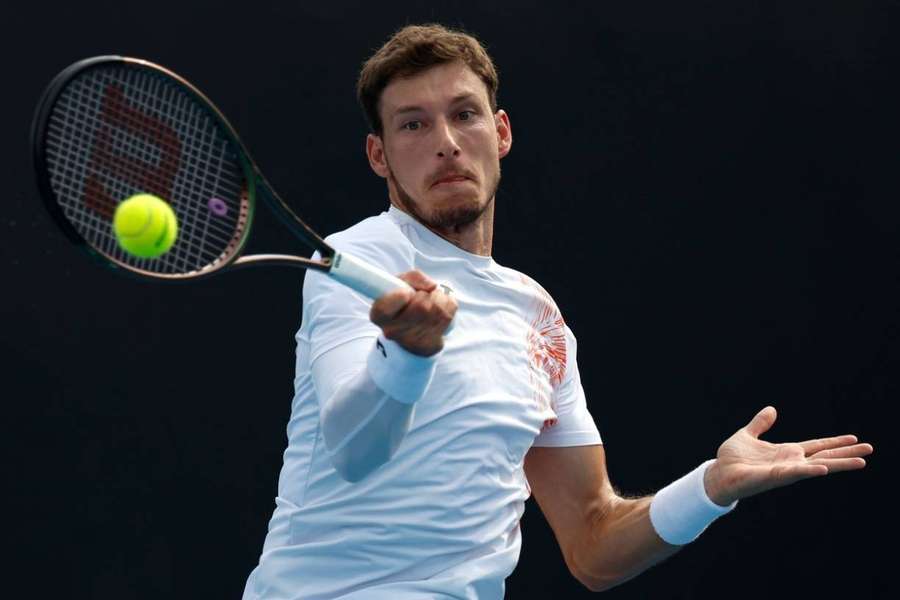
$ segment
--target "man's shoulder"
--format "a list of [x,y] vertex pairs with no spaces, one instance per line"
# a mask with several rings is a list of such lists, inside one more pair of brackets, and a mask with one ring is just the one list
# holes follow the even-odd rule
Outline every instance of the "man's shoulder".
[[502,273],[503,279],[509,282],[514,282],[521,292],[526,306],[533,310],[536,306],[540,313],[546,316],[551,315],[563,322],[561,310],[556,301],[547,289],[534,278],[513,268],[497,265],[498,270]]
[[406,235],[387,212],[369,217],[343,230],[328,235],[324,240],[337,250],[357,257],[394,274],[409,270],[414,262],[415,250]]
[[352,248],[357,250],[362,247],[372,247],[385,249],[396,246],[407,247],[411,244],[397,224],[390,217],[388,213],[384,212],[378,215],[371,216],[343,230],[328,235],[324,240],[340,250]]
[[498,270],[506,280],[516,281],[532,292],[551,300],[552,302],[552,297],[548,291],[534,278],[516,269],[507,266],[503,266],[495,263]]

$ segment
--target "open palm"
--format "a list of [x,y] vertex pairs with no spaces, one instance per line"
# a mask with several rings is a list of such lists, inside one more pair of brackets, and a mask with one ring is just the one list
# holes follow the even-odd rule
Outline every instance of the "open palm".
[[862,457],[872,453],[874,448],[868,443],[859,443],[855,435],[850,434],[801,442],[774,444],[758,438],[771,428],[778,416],[774,407],[768,406],[758,413],[747,426],[740,429],[719,447],[716,461],[707,472],[706,481],[707,493],[716,504],[727,505],[736,499],[745,498],[773,488],[788,485],[800,480],[836,472],[861,469],[867,464]]

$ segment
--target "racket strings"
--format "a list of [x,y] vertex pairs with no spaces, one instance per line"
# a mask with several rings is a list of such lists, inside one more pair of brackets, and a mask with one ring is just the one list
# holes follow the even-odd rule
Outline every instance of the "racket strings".
[[[114,252],[117,248],[113,239],[106,235],[108,227],[108,220],[112,213],[107,207],[98,207],[95,200],[93,207],[87,192],[84,197],[86,207],[93,209],[93,218],[87,225],[93,225],[94,241],[103,244],[101,248],[107,252]],[[142,142],[141,137],[129,134],[128,127],[119,127],[114,130],[112,144],[119,151],[114,155],[123,160],[130,158],[141,159],[141,145],[151,149],[153,145]],[[167,194],[159,192],[162,185],[153,185],[152,178],[144,177],[144,184],[140,185],[141,175],[147,172],[135,168],[118,170],[117,176],[126,180],[125,183],[132,185],[138,184],[136,188],[166,197]],[[108,170],[96,160],[97,154],[108,155],[104,152],[95,152],[93,156],[94,162],[92,171],[94,176],[108,174]],[[184,253],[178,253],[177,248],[174,257],[184,263]],[[110,144],[95,145],[95,149],[106,150],[105,146]],[[188,229],[190,225],[190,220],[182,219],[186,226],[183,230]],[[88,178],[85,182],[86,186],[92,182],[96,184],[96,180]],[[114,177],[109,183],[114,185],[116,182]],[[193,236],[187,236],[183,239],[191,240]],[[85,111],[78,111],[83,115]]]
[[[220,248],[230,240],[231,231],[224,230],[220,227],[208,227],[209,219],[202,219],[198,207],[200,195],[205,192],[202,177],[188,177],[176,182],[172,181],[173,193],[170,202],[184,206],[184,211],[175,210],[181,224],[182,238],[188,242],[187,246],[197,246],[196,242],[206,240],[213,242],[214,249]],[[160,89],[161,79],[152,77],[150,89],[143,93],[144,89],[137,87],[136,104],[140,107],[149,109],[154,100],[174,105],[178,108],[173,114],[182,118],[191,117],[186,123],[191,127],[193,135],[183,135],[182,139],[186,140],[183,156],[188,157],[186,171],[195,172],[203,168],[196,157],[198,153],[189,142],[196,141],[198,137],[209,144],[215,142],[213,135],[215,129],[207,116],[196,110],[192,116],[187,109],[191,101],[185,94],[173,99],[174,88],[170,86],[165,96]],[[220,165],[214,176],[221,179],[223,169],[221,167],[224,157],[225,140],[221,140],[219,159]],[[240,196],[240,182],[231,189],[231,195],[236,197]],[[187,254],[175,248],[175,258],[187,258]],[[213,261],[217,256],[204,256],[205,262]],[[201,231],[201,236],[196,235],[197,230]],[[177,119],[173,119],[174,123],[182,122]],[[164,193],[160,193],[163,198],[168,196]],[[187,202],[177,202],[188,198]],[[201,243],[199,249],[206,245]]]
[[[60,94],[50,116],[45,143],[51,185],[67,219],[92,248],[119,264],[155,274],[185,274],[216,267],[236,252],[249,222],[249,204],[244,173],[234,146],[205,106],[176,84],[153,72],[140,67],[94,68],[74,78]],[[171,204],[179,220],[179,237],[172,249],[158,259],[141,259],[127,254],[117,245],[110,221],[116,205],[131,195],[144,192],[159,195]]]

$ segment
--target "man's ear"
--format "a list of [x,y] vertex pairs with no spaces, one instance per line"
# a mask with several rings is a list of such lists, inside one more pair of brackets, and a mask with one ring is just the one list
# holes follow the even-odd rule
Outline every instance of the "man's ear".
[[499,158],[505,157],[510,151],[512,143],[512,134],[510,120],[508,114],[502,109],[497,111],[494,116],[498,139],[498,152]]
[[382,137],[369,133],[366,139],[366,153],[370,166],[375,173],[383,178],[387,178],[390,171],[386,159]]

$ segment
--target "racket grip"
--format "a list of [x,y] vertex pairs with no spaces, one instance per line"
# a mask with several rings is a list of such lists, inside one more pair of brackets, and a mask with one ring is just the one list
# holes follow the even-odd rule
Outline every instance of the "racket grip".
[[384,294],[399,288],[406,288],[413,289],[407,283],[400,279],[351,255],[337,251],[332,258],[332,265],[328,273],[332,278],[375,301]]

